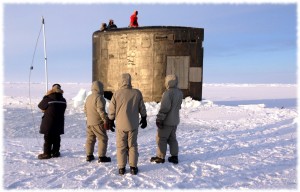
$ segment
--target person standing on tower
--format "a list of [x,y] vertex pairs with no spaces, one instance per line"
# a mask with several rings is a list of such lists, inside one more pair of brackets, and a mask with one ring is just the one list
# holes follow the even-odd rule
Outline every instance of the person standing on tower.
[[117,28],[116,24],[115,24],[113,19],[111,19],[110,18],[109,23],[107,27],[107,29],[113,29]]
[[130,17],[130,22],[129,26],[130,28],[134,28],[139,27],[138,20],[138,16],[137,18],[138,12],[136,9]]

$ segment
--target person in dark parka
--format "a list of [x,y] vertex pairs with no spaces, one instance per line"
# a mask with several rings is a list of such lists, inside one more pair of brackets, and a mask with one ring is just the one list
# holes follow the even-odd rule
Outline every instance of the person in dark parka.
[[102,23],[101,26],[100,31],[104,31],[107,30],[107,24],[106,23]]
[[107,29],[113,29],[117,28],[117,27],[114,22],[115,21],[111,19],[110,18],[109,23],[107,27]]
[[40,133],[44,135],[44,140],[43,153],[38,155],[38,159],[48,159],[52,157],[60,157],[60,145],[61,139],[60,135],[64,133],[64,114],[67,106],[67,102],[63,96],[63,91],[59,84],[54,84],[51,90],[49,90],[38,105],[38,107],[45,113],[43,114],[40,129]]

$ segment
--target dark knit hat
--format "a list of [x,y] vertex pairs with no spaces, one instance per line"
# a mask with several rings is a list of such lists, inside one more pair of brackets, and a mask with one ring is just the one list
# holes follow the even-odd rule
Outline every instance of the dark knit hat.
[[52,87],[53,92],[62,93],[63,93],[63,89],[62,91],[60,84],[53,84]]

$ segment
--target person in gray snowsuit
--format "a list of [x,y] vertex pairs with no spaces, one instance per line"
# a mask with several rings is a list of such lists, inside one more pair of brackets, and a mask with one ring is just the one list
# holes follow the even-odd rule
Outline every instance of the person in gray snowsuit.
[[158,126],[156,138],[157,148],[156,156],[151,158],[149,161],[159,163],[164,163],[168,144],[169,146],[171,157],[168,158],[168,161],[177,164],[178,162],[178,142],[176,137],[176,133],[177,127],[180,121],[179,111],[181,107],[183,96],[182,91],[177,87],[178,79],[176,75],[168,75],[165,79],[165,84],[166,90],[162,96],[160,109],[157,115],[156,122],[157,128]]
[[[133,89],[131,83],[131,77],[129,73],[124,73],[121,77],[120,88],[114,93],[110,102],[108,112],[109,122],[109,126],[111,129],[114,125],[114,120],[116,120],[116,135],[117,157],[118,166],[120,175],[124,175],[126,171],[125,167],[127,163],[127,157],[129,162],[130,168],[130,173],[134,175],[138,174],[138,169],[137,165],[138,159],[138,146],[137,142],[138,130],[139,124],[141,124],[141,128],[145,128],[147,126],[147,122],[146,117],[147,117],[146,108],[144,104],[142,93],[137,89]],[[141,116],[141,120],[139,123],[139,113]]]
[[84,107],[84,111],[86,115],[87,120],[86,122],[87,126],[86,131],[87,135],[85,149],[86,147],[86,161],[90,162],[95,159],[93,154],[94,150],[94,146],[96,142],[96,137],[98,140],[98,158],[99,156],[98,162],[111,162],[111,158],[106,156],[108,141],[107,130],[109,130],[108,125],[108,118],[105,109],[106,102],[103,95],[104,94],[102,82],[98,81],[93,81],[91,88],[92,93],[87,97]]

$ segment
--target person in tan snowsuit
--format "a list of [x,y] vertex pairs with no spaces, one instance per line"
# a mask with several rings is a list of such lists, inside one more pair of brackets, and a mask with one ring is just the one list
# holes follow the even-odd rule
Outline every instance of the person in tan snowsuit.
[[[117,161],[120,175],[124,175],[126,171],[125,167],[127,163],[127,158],[128,158],[130,169],[130,173],[134,175],[138,174],[138,169],[137,165],[138,161],[138,146],[137,142],[138,130],[139,124],[141,124],[141,128],[145,128],[147,126],[147,122],[146,117],[147,117],[146,108],[144,104],[142,93],[137,89],[132,88],[131,81],[131,77],[129,73],[124,73],[121,77],[120,88],[114,93],[110,102],[108,112],[109,122],[109,126],[111,129],[114,125],[114,119],[116,122],[116,134],[117,156]],[[139,123],[139,115],[142,117]]]
[[105,109],[106,102],[103,95],[104,94],[102,82],[98,81],[93,81],[91,88],[92,93],[87,97],[84,107],[84,111],[86,115],[87,119],[87,126],[86,131],[87,135],[85,149],[86,147],[86,161],[91,161],[95,159],[94,155],[93,155],[95,143],[96,143],[96,137],[98,141],[98,158],[99,156],[98,162],[111,162],[111,158],[106,156],[108,141],[107,130],[109,130],[108,125],[108,118]]

